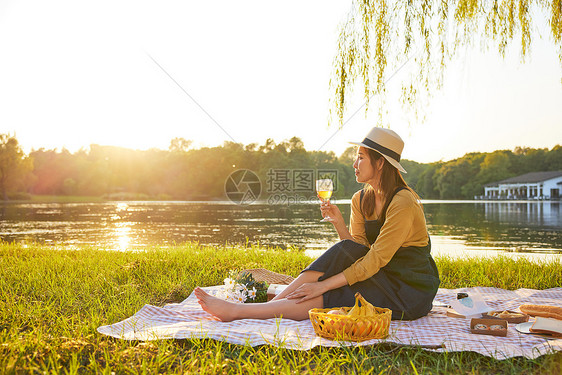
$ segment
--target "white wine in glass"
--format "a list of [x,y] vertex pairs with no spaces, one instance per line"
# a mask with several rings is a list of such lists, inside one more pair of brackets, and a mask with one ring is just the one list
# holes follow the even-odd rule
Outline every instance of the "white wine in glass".
[[[320,180],[316,180],[316,189],[318,197],[320,198],[322,202],[325,202],[329,201],[330,197],[332,196],[333,188],[333,183],[331,179],[318,179]],[[326,215],[321,221],[323,222],[330,221],[330,217]]]
[[325,201],[329,200],[332,194],[332,191],[328,190],[324,191],[318,191],[318,196],[321,200]]

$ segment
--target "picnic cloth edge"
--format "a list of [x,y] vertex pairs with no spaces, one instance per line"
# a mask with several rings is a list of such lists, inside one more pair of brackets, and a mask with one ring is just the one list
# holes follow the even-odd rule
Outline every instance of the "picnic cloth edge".
[[[210,315],[201,309],[193,293],[181,303],[170,304],[160,307],[145,305],[133,316],[115,324],[99,327],[97,332],[117,338],[130,340],[187,339],[215,339],[241,345],[273,345],[298,350],[309,350],[318,345],[329,347],[371,345],[383,342],[417,346],[423,349],[438,352],[472,351],[499,359],[505,359],[518,356],[532,358],[562,350],[562,339],[549,339],[539,336],[522,334],[516,331],[513,325],[508,326],[508,337],[502,337],[471,334],[468,327],[470,320],[447,317],[444,308],[434,307],[428,316],[412,321],[392,321],[389,338],[381,340],[370,340],[359,343],[333,341],[316,336],[309,320],[295,321],[288,319],[245,319],[227,323],[209,320]],[[528,303],[558,305],[562,299],[562,288],[554,288],[545,290],[521,289],[513,291],[487,287],[473,287],[475,288],[439,289],[436,300],[446,303],[455,298],[457,292],[479,293],[494,308],[515,309],[523,303]],[[209,292],[215,294],[224,286],[204,287]],[[491,296],[497,296],[492,301]]]

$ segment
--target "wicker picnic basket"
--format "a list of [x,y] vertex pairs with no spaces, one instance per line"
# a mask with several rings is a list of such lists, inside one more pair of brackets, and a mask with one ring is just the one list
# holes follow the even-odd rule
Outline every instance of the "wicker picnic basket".
[[[348,314],[352,307],[343,307],[335,309],[320,309],[316,308],[309,310],[309,316],[316,334],[327,339],[347,341],[363,341],[373,339],[381,339],[387,337],[388,335],[392,312],[390,309],[376,307],[371,305],[373,314],[360,316],[356,315],[343,315]],[[360,303],[367,303],[358,292],[356,295],[356,306]],[[341,310],[342,315],[328,313],[333,310]]]
[[255,269],[246,269],[240,272],[240,274],[245,273],[249,273],[253,276],[256,281],[264,281],[269,284],[273,284],[288,285],[295,279],[291,276],[278,273],[266,269],[260,268]]

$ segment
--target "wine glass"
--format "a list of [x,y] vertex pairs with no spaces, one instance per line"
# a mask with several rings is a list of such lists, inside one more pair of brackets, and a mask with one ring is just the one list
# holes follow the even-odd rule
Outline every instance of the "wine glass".
[[[332,194],[333,190],[333,183],[331,179],[318,179],[320,180],[316,180],[316,188],[317,194],[321,201],[324,202],[328,202]],[[321,222],[325,222],[330,221],[331,218],[328,215],[321,220]]]

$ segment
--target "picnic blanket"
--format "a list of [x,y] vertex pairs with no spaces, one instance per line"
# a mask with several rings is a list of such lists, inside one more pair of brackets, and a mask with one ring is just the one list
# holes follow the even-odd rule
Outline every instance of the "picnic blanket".
[[[562,338],[555,339],[537,335],[519,333],[511,323],[506,337],[500,337],[470,333],[470,319],[451,318],[446,315],[446,307],[434,307],[428,316],[412,321],[391,321],[389,337],[382,340],[375,339],[362,342],[339,342],[326,339],[316,336],[310,320],[298,321],[283,318],[262,320],[254,319],[245,319],[232,322],[220,322],[210,319],[210,315],[203,311],[193,293],[181,303],[170,304],[160,307],[146,305],[133,316],[115,324],[99,327],[98,332],[120,339],[131,340],[185,339],[196,338],[207,338],[224,341],[235,344],[255,346],[265,344],[300,350],[307,350],[319,345],[328,347],[370,345],[383,342],[405,345],[418,345],[425,349],[440,352],[451,351],[471,351],[499,359],[521,356],[532,358],[562,350]],[[521,289],[513,291],[487,287],[457,289],[439,289],[436,300],[447,304],[456,298],[457,292],[466,292],[471,295],[478,294],[495,310],[515,310],[522,304],[526,303],[562,306],[562,287],[545,290]],[[202,288],[211,294],[217,294],[224,286]]]

